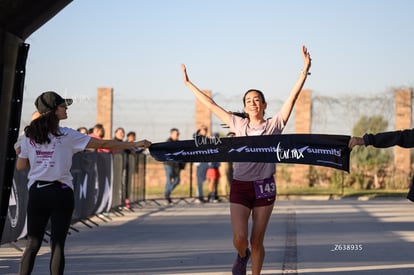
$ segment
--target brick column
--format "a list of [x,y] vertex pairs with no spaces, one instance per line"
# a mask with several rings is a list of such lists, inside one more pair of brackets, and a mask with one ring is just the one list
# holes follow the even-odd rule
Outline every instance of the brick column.
[[96,123],[99,123],[103,125],[105,130],[105,134],[104,139],[111,139],[113,130],[112,131],[113,113],[113,88],[106,87],[102,87],[97,89],[97,112]]
[[[311,90],[302,90],[296,102],[295,107],[295,133],[307,134],[311,133],[311,119],[312,105]],[[303,185],[305,186],[309,184],[308,176],[310,171],[310,166],[308,165],[294,164],[291,176],[291,184],[296,185]]]
[[[411,129],[412,106],[412,92],[410,88],[405,90],[395,90],[395,130]],[[394,149],[394,164],[396,171],[397,180],[400,180],[402,184],[408,186],[409,184],[409,179],[411,172],[411,149],[404,148],[397,146]]]
[[[203,104],[198,100],[196,100],[195,113],[195,130],[197,130],[202,125],[206,125],[208,128],[208,135],[211,135],[212,120],[211,116],[211,112],[206,108],[204,104]],[[211,90],[204,90],[203,92],[209,96],[210,98],[211,96]]]
[[311,131],[311,116],[312,108],[311,110],[312,101],[311,94],[312,94],[311,90],[302,90],[299,96],[295,105],[295,133],[302,133],[309,134]]

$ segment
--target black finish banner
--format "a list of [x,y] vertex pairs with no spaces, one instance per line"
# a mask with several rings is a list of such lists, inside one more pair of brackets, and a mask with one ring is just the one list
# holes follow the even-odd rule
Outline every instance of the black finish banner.
[[349,172],[349,158],[350,152],[348,148],[348,143],[351,136],[337,135],[309,134],[284,134],[282,135],[248,136],[244,137],[220,138],[210,138],[199,136],[192,140],[188,140],[172,142],[154,143],[149,149],[152,157],[159,161],[203,162],[255,162],[278,163],[291,163],[313,165],[329,167]]

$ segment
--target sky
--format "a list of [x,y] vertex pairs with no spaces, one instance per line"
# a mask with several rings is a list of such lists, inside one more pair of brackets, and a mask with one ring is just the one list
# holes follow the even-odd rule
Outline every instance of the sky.
[[[26,123],[34,109],[33,102],[37,95],[46,90],[53,90],[65,96],[73,98],[78,107],[68,110],[74,124],[94,124],[96,105],[96,91],[98,87],[114,87],[114,119],[117,125],[127,121],[148,120],[147,115],[152,106],[145,106],[146,113],[136,113],[142,102],[171,102],[154,111],[165,115],[150,119],[152,124],[162,123],[162,119],[181,108],[179,102],[192,102],[195,96],[183,85],[180,64],[186,64],[190,80],[202,89],[211,90],[217,102],[236,98],[241,101],[243,92],[253,87],[262,90],[268,98],[277,98],[281,100],[287,97],[303,66],[301,46],[306,45],[312,57],[311,75],[304,85],[318,95],[335,96],[362,96],[380,93],[396,87],[414,87],[413,65],[414,61],[414,0],[352,0],[342,1],[320,0],[304,1],[252,0],[121,0],[75,0],[24,41],[30,45],[26,74],[22,123]],[[143,131],[142,126],[133,126]]]

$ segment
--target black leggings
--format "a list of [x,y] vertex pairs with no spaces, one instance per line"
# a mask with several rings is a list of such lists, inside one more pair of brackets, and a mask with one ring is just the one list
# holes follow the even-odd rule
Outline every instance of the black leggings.
[[35,182],[31,187],[29,191],[29,196],[27,210],[27,226],[28,236],[26,248],[21,260],[19,275],[31,274],[33,269],[36,256],[41,246],[45,232],[46,227],[50,218],[51,224],[51,235],[50,240],[51,248],[50,271],[50,275],[59,275],[63,274],[65,265],[64,250],[65,242],[71,221],[74,205],[74,199],[73,190],[66,185],[56,182]]

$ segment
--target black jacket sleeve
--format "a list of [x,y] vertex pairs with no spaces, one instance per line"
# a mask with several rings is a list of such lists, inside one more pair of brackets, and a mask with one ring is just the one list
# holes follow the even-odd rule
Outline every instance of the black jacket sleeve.
[[371,145],[378,148],[385,148],[398,145],[397,146],[408,148],[414,147],[414,129],[409,129],[405,130],[387,132],[384,132],[376,134],[365,134],[363,137],[366,146]]

